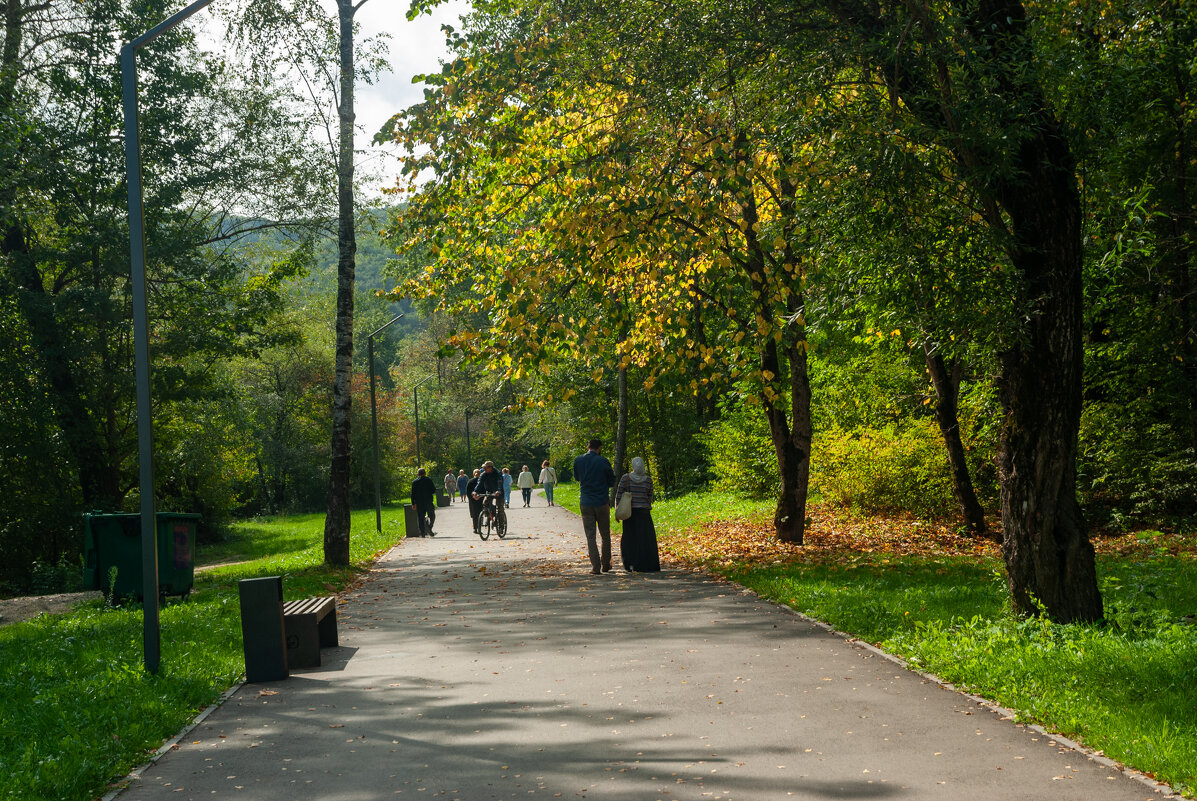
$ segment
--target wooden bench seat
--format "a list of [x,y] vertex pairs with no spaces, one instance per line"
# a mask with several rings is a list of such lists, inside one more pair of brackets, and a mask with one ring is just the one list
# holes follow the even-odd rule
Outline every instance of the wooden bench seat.
[[305,667],[317,667],[321,665],[320,651],[321,647],[334,647],[338,645],[338,636],[336,618],[335,597],[319,597],[284,602],[283,609],[287,662],[288,668]]

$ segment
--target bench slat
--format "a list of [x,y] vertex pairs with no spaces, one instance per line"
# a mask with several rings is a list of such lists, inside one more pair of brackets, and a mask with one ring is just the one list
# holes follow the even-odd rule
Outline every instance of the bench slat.
[[306,614],[315,614],[320,618],[333,610],[335,601],[330,597],[323,597],[289,601],[284,603],[284,616]]

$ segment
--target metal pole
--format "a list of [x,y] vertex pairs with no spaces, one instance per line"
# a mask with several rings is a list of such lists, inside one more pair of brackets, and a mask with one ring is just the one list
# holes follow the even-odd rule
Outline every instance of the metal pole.
[[429,375],[417,383],[413,388],[413,394],[415,401],[415,427],[417,458],[417,468],[421,467],[421,456],[419,426],[418,405],[418,388],[423,384],[435,377],[434,375]]
[[135,46],[128,44],[121,49],[121,66],[125,135],[134,338],[134,348],[137,418],[143,590],[143,658],[145,669],[152,674],[158,673],[160,662],[160,631],[158,597],[158,562],[155,511],[152,430],[152,401],[150,393],[150,356],[148,338],[143,208],[139,139],[138,90]]
[[465,410],[465,427],[466,435],[467,457],[467,467],[472,470],[472,465],[473,465],[470,447],[470,441],[469,420],[470,414],[467,407]]
[[405,316],[404,314],[399,314],[388,322],[371,333],[367,336],[368,346],[372,432],[373,463],[376,516],[376,529],[380,534],[382,530],[381,519],[380,461],[379,454],[377,418],[375,390],[375,376],[373,338],[378,334],[393,323]]
[[373,471],[376,514],[376,531],[382,533],[381,519],[380,460],[378,450],[377,412],[376,407],[374,356],[373,338],[368,336],[368,355],[372,434]]
[[143,582],[143,660],[147,672],[157,674],[160,664],[160,632],[158,598],[157,547],[154,490],[150,373],[151,369],[148,330],[143,208],[138,117],[138,89],[136,55],[138,49],[174,27],[214,0],[197,0],[147,32],[124,45],[121,50],[122,99],[124,119],[133,313],[138,442],[139,479]]

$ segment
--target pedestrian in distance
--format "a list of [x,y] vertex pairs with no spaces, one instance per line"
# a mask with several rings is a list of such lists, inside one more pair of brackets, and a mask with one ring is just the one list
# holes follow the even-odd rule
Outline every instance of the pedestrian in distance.
[[[574,458],[573,473],[580,485],[580,510],[593,575],[611,571],[610,504],[610,489],[615,483],[615,477],[609,461],[601,455],[602,445],[601,440],[594,438],[589,441],[587,453]],[[596,530],[601,542],[601,551],[596,539]]]
[[510,508],[510,499],[511,489],[513,482],[513,478],[510,472],[510,469],[505,467],[502,472],[504,503],[505,508]]
[[550,466],[550,462],[546,459],[542,464],[542,469],[539,476],[539,482],[543,487],[547,501],[549,507],[554,505],[553,494],[554,488],[557,482],[557,476],[554,468]]
[[533,488],[535,484],[535,480],[527,465],[523,465],[522,470],[518,478],[518,485],[521,490],[525,508],[529,508]]
[[418,468],[416,480],[412,482],[410,495],[412,504],[416,507],[418,519],[419,536],[435,536],[433,529],[435,521],[436,487],[432,479],[427,476],[424,468]]
[[467,486],[469,479],[464,470],[459,470],[459,474],[457,480],[457,485],[459,497],[460,500],[464,501],[468,500],[467,491]]
[[475,497],[477,485],[479,480],[481,471],[478,469],[474,469],[472,477],[465,483],[464,494],[468,502],[468,507],[473,528],[475,534],[478,534],[478,516],[481,510],[481,499]]
[[651,514],[653,499],[653,481],[646,471],[645,464],[641,457],[634,457],[631,463],[631,472],[621,477],[616,489],[615,499],[617,507],[625,493],[631,497],[631,517],[623,521],[623,531],[620,544],[621,557],[625,570],[639,572],[659,572],[660,564],[655,529]]
[[450,468],[444,478],[444,490],[449,499],[449,502],[452,503],[458,491],[456,478]]

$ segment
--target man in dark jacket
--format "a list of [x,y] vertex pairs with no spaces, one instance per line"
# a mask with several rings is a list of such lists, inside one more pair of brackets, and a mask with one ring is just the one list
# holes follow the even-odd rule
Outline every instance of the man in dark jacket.
[[[588,451],[574,460],[573,473],[580,485],[580,497],[579,504],[593,575],[611,571],[610,499],[610,489],[615,483],[614,473],[609,461],[601,455],[602,443],[596,438],[588,442]],[[596,540],[596,529],[601,541],[601,553]]]
[[[435,536],[433,526],[435,521],[436,487],[432,479],[427,476],[424,468],[418,468],[418,478],[412,483],[410,496],[412,503],[416,508],[419,521],[420,536]],[[427,524],[424,523],[427,515]]]
[[[475,486],[471,497],[477,496],[479,513],[487,502],[494,504],[500,517],[503,513],[503,507],[502,492],[503,488],[502,475],[495,467],[493,461],[487,460],[483,465],[482,471]],[[477,515],[475,513],[475,529],[478,530]]]

